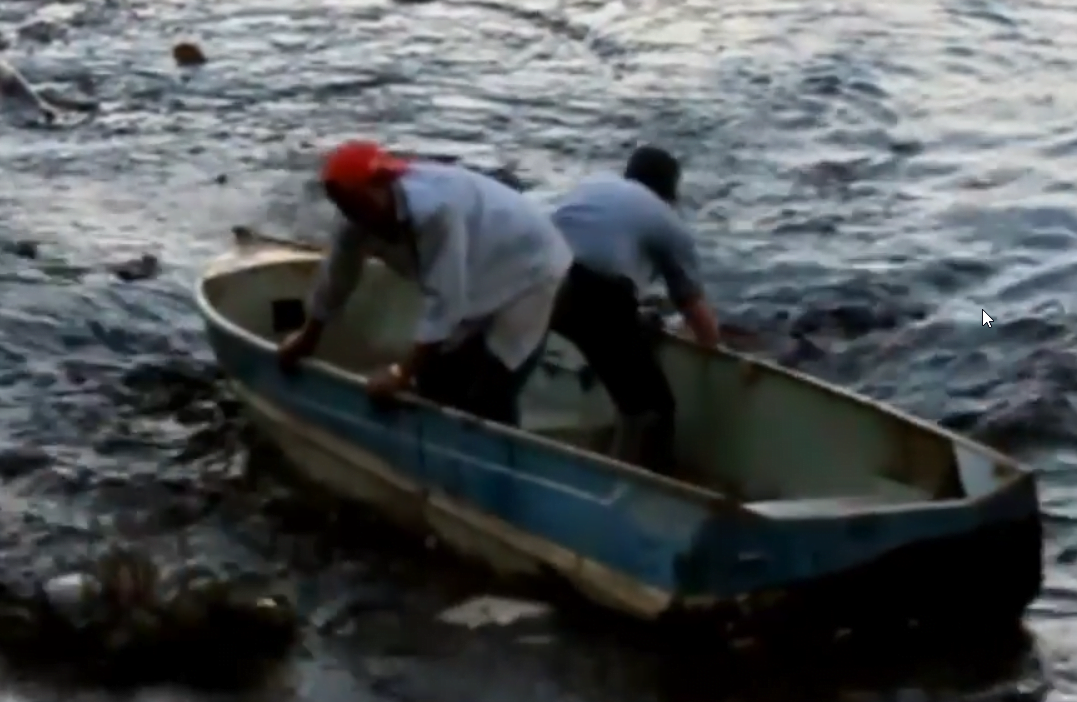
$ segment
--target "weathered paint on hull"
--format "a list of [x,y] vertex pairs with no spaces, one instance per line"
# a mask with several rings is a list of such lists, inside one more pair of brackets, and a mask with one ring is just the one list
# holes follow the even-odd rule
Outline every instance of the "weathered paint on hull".
[[939,623],[947,620],[960,625],[1016,620],[1038,593],[1042,582],[1041,558],[1042,526],[1038,515],[987,527],[959,537],[921,542],[855,569],[782,589],[723,601],[710,597],[680,598],[636,581],[560,546],[526,533],[407,479],[382,458],[309,425],[235,381],[232,385],[254,422],[275,443],[302,478],[342,498],[367,504],[406,530],[435,535],[455,553],[488,566],[502,576],[547,579],[552,571],[593,603],[638,618],[692,626],[714,624],[717,632],[732,622],[747,622],[753,632],[832,629],[888,622],[903,626],[912,620]]
[[457,553],[486,564],[503,576],[541,577],[551,568],[585,596],[598,604],[644,619],[656,619],[668,610],[672,599],[669,593],[645,585],[550,542],[521,531],[502,521],[477,512],[404,478],[385,461],[374,454],[340,440],[306,423],[257,395],[240,383],[233,382],[233,387],[256,425],[269,436],[303,477],[343,497],[371,505],[400,526],[434,534]]
[[[695,622],[764,604],[768,613],[784,609],[846,622],[883,610],[910,617],[971,611],[974,603],[1012,618],[1034,597],[1042,575],[1035,479],[1001,456],[860,398],[721,351],[701,350],[667,339],[664,348],[684,420],[678,431],[697,479],[673,480],[615,462],[536,427],[521,432],[408,399],[397,413],[373,406],[363,389],[364,362],[356,358],[357,335],[378,355],[405,342],[410,313],[396,282],[368,274],[369,291],[352,296],[355,307],[325,341],[325,357],[308,363],[300,373],[283,377],[277,368],[272,341],[280,336],[274,310],[278,304],[302,305],[297,295],[309,285],[301,268],[268,262],[206,281],[200,294],[211,343],[225,372],[235,380],[258,421],[306,477],[341,496],[366,502],[407,527],[440,536],[449,546],[508,574],[558,576],[598,603],[645,619],[686,611]],[[599,409],[570,372],[549,377],[552,399],[574,401],[581,422]],[[708,478],[735,477],[743,498],[733,499]],[[386,300],[402,303],[387,312]]]

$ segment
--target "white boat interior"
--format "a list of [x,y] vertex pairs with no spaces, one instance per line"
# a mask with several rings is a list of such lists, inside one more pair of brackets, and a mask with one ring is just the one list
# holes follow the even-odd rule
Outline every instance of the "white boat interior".
[[[714,490],[769,516],[836,515],[924,501],[972,498],[992,491],[1018,473],[1019,468],[999,454],[869,401],[800,375],[727,352],[705,349],[671,338],[662,344],[661,358],[678,400],[677,461],[672,477]],[[343,314],[328,327],[317,357],[359,376],[401,357],[408,347],[420,304],[417,288],[380,265],[370,265]],[[274,306],[286,300],[306,299],[318,261],[317,255],[275,249],[255,250],[217,262],[203,279],[201,294],[218,313],[234,324],[266,340],[279,341],[287,332],[274,329]],[[600,383],[581,381],[582,360],[568,342],[554,338],[550,345],[550,362],[535,373],[523,397],[523,430],[599,453],[606,453],[613,436],[617,415]]]

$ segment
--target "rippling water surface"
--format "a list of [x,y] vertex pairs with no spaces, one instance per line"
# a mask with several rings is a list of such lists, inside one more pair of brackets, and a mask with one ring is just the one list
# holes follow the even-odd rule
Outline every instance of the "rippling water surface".
[[[781,334],[807,328],[827,352],[803,368],[1006,448],[1039,471],[1049,531],[1047,587],[1028,616],[1051,690],[980,685],[960,693],[929,685],[907,671],[869,689],[849,682],[844,693],[806,688],[775,672],[741,695],[788,699],[1067,698],[1077,695],[1077,614],[1074,404],[1077,278],[1076,91],[1069,88],[1077,63],[1077,9],[1041,0],[910,0],[901,3],[758,0],[549,4],[487,0],[411,3],[258,0],[191,2],[9,0],[0,7],[6,58],[63,99],[98,103],[98,114],[68,113],[55,128],[33,127],[8,106],[0,110],[0,318],[0,441],[7,445],[1,478],[12,503],[3,510],[3,559],[42,568],[101,536],[124,530],[165,549],[185,530],[189,547],[225,568],[279,569],[281,545],[262,548],[268,530],[243,506],[213,502],[215,483],[236,473],[244,452],[212,432],[212,365],[188,291],[201,264],[227,246],[226,225],[264,215],[268,198],[332,139],[374,134],[403,149],[458,156],[479,167],[511,166],[545,198],[592,169],[618,166],[638,140],[664,143],[686,159],[686,214],[698,222],[714,301],[729,316]],[[453,568],[420,555],[394,556],[373,534],[367,551],[302,575],[299,590],[308,611],[342,591],[361,591],[369,602],[351,635],[314,639],[281,684],[258,699],[463,701],[652,700],[712,692],[723,670],[671,692],[648,653],[613,645],[598,623],[509,636],[430,625],[438,608],[464,589]],[[152,282],[120,283],[106,267],[146,251],[162,257],[164,273]],[[201,42],[210,63],[192,72],[174,68],[169,47],[182,38]],[[79,698],[32,681],[12,685],[13,694],[39,700]],[[10,244],[26,238],[42,242],[38,260],[18,258]],[[282,226],[299,221],[284,198],[269,212]],[[183,692],[150,691],[149,699],[185,699]],[[980,325],[981,308],[997,320],[990,330]]]

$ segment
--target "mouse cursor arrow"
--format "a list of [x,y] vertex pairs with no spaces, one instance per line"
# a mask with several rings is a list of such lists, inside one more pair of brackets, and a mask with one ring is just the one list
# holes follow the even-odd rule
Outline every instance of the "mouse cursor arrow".
[[982,325],[990,328],[992,327],[993,319],[985,310],[982,310]]

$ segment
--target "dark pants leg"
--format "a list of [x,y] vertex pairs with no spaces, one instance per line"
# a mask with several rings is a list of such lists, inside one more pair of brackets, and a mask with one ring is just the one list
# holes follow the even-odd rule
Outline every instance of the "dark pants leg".
[[675,399],[657,357],[654,332],[640,314],[634,285],[627,279],[602,274],[575,264],[570,271],[554,312],[550,329],[566,338],[576,346],[607,391],[628,425],[638,427],[647,435],[638,437],[640,445],[640,463],[653,470],[668,471],[672,458]]
[[495,422],[516,426],[520,424],[519,397],[544,348],[540,347],[525,363],[515,370],[511,370],[489,351],[481,334],[476,334],[455,347],[433,356],[422,367],[416,379],[416,388],[419,394],[437,403],[455,408]]

